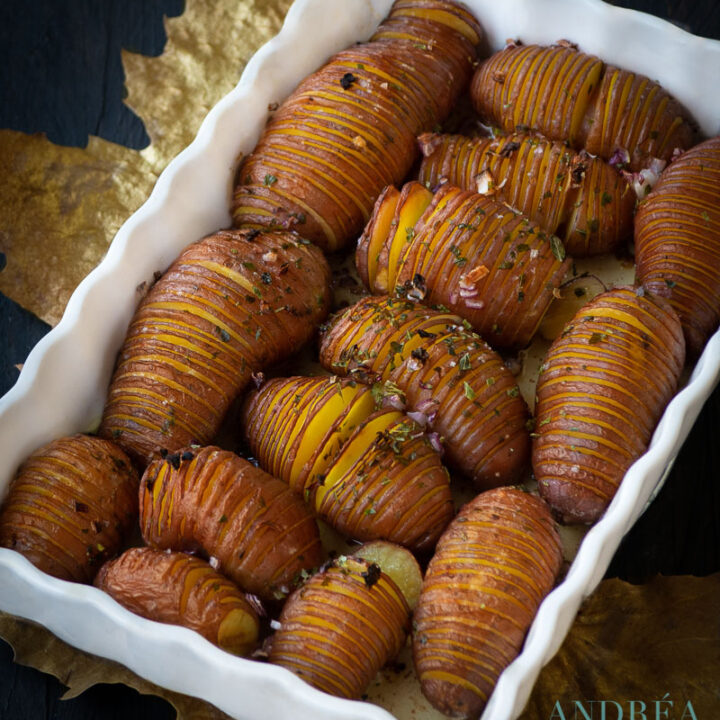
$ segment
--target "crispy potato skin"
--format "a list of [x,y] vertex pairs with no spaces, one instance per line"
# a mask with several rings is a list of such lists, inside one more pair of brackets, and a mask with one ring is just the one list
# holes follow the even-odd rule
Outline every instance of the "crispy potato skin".
[[533,467],[541,495],[565,522],[593,523],[602,515],[630,465],[644,453],[665,407],[675,393],[685,357],[685,347],[679,318],[666,302],[634,288],[616,288],[596,297],[579,311],[548,351],[537,386],[536,423],[532,455]]
[[[252,452],[264,468],[289,484],[302,495],[317,514],[344,535],[359,540],[384,539],[420,551],[431,549],[454,514],[448,474],[421,427],[404,414],[394,410],[375,410],[374,405],[354,421],[355,426],[343,442],[334,441],[351,404],[327,418],[320,442],[306,431],[312,420],[345,388],[356,385],[355,381],[324,377],[273,379],[249,396],[243,412],[244,431]],[[308,452],[307,443],[315,450],[296,479],[291,473],[291,466],[298,452]],[[359,393],[368,395],[371,389],[360,386]]]
[[473,103],[480,114],[501,126],[506,133],[527,128],[540,132],[550,139],[568,141],[573,148],[582,149],[607,160],[620,148],[626,149],[630,156],[629,168],[635,171],[647,166],[653,157],[669,160],[676,148],[687,149],[694,142],[694,125],[686,110],[656,83],[643,76],[604,64],[599,58],[580,52],[572,46],[560,45],[551,47],[517,45],[508,47],[493,55],[476,69],[471,88]]
[[529,459],[530,442],[527,427],[528,411],[513,377],[500,358],[478,335],[467,330],[458,316],[429,309],[419,304],[397,298],[367,297],[334,318],[322,338],[320,360],[324,367],[339,375],[349,375],[361,381],[379,377],[391,380],[404,392],[408,407],[427,415],[429,427],[444,438],[447,462],[470,477],[483,489],[517,481]]
[[76,435],[55,440],[35,451],[22,465],[12,483],[0,513],[0,546],[17,550],[41,570],[60,579],[89,583],[104,561],[118,553],[137,516],[137,497],[138,477],[128,456],[113,444],[100,438],[84,435]]
[[315,687],[333,695],[355,699],[359,698],[381,667],[397,655],[404,643],[409,626],[410,611],[401,591],[392,579],[364,560],[358,558],[341,556],[332,566],[312,577],[289,597],[280,616],[280,629],[273,635],[269,661],[287,668]]
[[191,443],[204,444],[212,441],[230,403],[248,383],[252,373],[296,351],[308,339],[325,316],[329,302],[329,267],[318,249],[301,242],[293,232],[261,233],[254,231],[222,231],[188,247],[142,300],[131,322],[112,380],[99,434],[118,443],[143,469],[160,449],[174,451]]
[[[240,590],[203,560],[178,552],[166,552],[145,547],[129,549],[116,559],[105,563],[96,576],[94,584],[130,611],[148,619],[183,626],[196,631],[211,642],[233,653],[243,655],[249,653],[256,644],[259,628],[257,615]],[[227,637],[228,625],[238,625],[244,632]]]
[[[496,199],[446,185],[440,188],[416,224],[405,233],[393,234],[390,243],[401,243],[400,252],[382,252],[378,259],[378,278],[387,270],[387,287],[383,288],[377,282],[369,288],[373,292],[412,296],[415,292],[428,305],[441,304],[470,322],[473,327],[493,348],[523,348],[529,343],[553,297],[553,291],[561,284],[570,264],[561,241]],[[369,237],[365,233],[358,242],[356,258],[369,251]]]
[[447,0],[411,0],[395,3],[390,15],[368,42],[338,53],[326,65],[303,81],[274,114],[254,151],[247,157],[238,172],[233,203],[233,216],[236,226],[292,228],[327,251],[338,250],[355,237],[369,217],[376,198],[386,185],[402,182],[417,155],[416,134],[432,128],[447,115],[456,97],[469,81],[482,32],[476,20],[462,7]]
[[669,165],[648,197],[639,204],[635,226],[636,265],[637,280],[654,293],[667,299],[681,318],[689,354],[696,356],[700,354],[707,339],[720,326],[720,137],[714,137],[687,151]]
[[431,189],[444,181],[463,189],[476,191],[479,179],[487,170],[492,177],[492,192],[548,231],[559,235],[571,257],[580,257],[613,251],[621,241],[630,237],[636,196],[629,184],[617,170],[598,158],[572,151],[563,143],[524,133],[489,138],[468,138],[458,135],[425,134],[419,138],[424,157],[417,179]]
[[452,717],[467,718],[479,716],[501,672],[518,654],[541,601],[552,588],[562,563],[562,551],[558,533],[547,506],[538,498],[513,488],[498,488],[481,494],[462,508],[439,541],[436,553],[429,564],[413,620],[413,657],[423,693],[438,710]]
[[275,600],[287,594],[302,571],[317,567],[324,561],[316,522],[300,500],[285,484],[230,452],[213,446],[199,449],[190,448],[154,461],[144,473],[140,487],[140,525],[144,540],[150,547],[183,551],[201,551],[219,562],[217,569],[247,591],[269,600]]

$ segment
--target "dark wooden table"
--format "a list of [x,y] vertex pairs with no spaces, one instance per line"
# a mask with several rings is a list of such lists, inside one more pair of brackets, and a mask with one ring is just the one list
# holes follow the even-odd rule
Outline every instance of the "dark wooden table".
[[[165,40],[162,16],[182,13],[183,0],[3,0],[0,4],[0,127],[29,132],[43,131],[57,144],[84,146],[90,133],[138,149],[149,142],[141,121],[122,103],[123,91],[120,46],[154,56],[162,51]],[[720,388],[711,396],[685,445],[663,490],[623,543],[607,574],[640,583],[657,573],[705,575],[720,570],[720,440]],[[0,720],[104,720],[131,718],[161,720],[175,716],[172,707],[158,698],[143,696],[124,686],[99,685],[71,701],[58,701],[65,689],[55,678],[13,663],[10,646],[0,641]],[[0,294],[0,396],[17,380],[16,364],[23,362],[31,348],[51,328]],[[715,0],[623,0],[612,3],[648,12],[670,20],[699,35],[720,40],[720,4]],[[6,263],[0,253],[0,272]]]

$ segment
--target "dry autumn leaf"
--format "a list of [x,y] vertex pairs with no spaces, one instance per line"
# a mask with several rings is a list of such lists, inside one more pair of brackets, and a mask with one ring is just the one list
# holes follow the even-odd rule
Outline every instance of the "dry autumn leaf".
[[[587,717],[604,717],[608,720],[632,717],[632,700],[636,720],[640,720],[643,702],[647,708],[646,717],[655,719],[655,702],[664,699],[673,703],[659,706],[669,711],[656,717],[696,719],[717,717],[720,706],[718,679],[720,670],[720,573],[702,578],[688,576],[656,577],[644,585],[634,585],[615,579],[603,581],[583,605],[560,651],[542,671],[527,707],[520,720],[565,720],[584,717],[578,706],[583,705]],[[606,715],[601,715],[603,701]]]
[[0,291],[53,326],[59,321],[73,289],[101,260],[119,227],[147,198],[158,175],[173,157],[191,142],[208,110],[236,84],[248,59],[264,43],[278,32],[292,0],[221,0],[211,3],[189,0],[181,17],[166,19],[167,45],[162,55],[154,58],[123,52],[130,106],[144,121],[152,144],[140,152],[92,136],[86,149],[63,147],[52,143],[44,137],[0,129],[0,194],[1,202],[0,251],[7,257],[7,265],[0,275]]
[[15,661],[53,675],[69,688],[62,698],[67,699],[76,697],[92,686],[101,683],[123,683],[143,694],[152,694],[163,698],[173,705],[177,711],[177,720],[230,720],[227,715],[206,702],[161,688],[138,676],[120,664],[94,656],[71,647],[40,626],[27,621],[20,620],[4,613],[0,613],[0,635],[13,647]]

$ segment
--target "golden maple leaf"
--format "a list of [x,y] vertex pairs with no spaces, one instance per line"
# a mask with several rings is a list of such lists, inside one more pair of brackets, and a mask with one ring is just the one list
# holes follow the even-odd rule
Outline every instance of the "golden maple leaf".
[[42,135],[0,129],[0,193],[3,220],[0,229],[0,251],[6,254],[7,265],[0,275],[0,291],[53,326],[58,322],[74,288],[101,260],[119,227],[146,200],[157,178],[169,161],[191,142],[207,112],[236,84],[248,59],[265,42],[278,32],[292,0],[221,0],[211,3],[189,0],[182,16],[165,20],[168,39],[164,53],[155,59],[124,51],[123,58],[129,95],[127,102],[144,121],[152,144],[139,152],[92,136],[85,150],[54,145]]

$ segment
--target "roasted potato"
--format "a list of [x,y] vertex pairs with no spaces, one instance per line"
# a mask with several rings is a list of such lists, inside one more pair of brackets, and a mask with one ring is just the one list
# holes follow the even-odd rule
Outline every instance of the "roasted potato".
[[412,608],[402,588],[416,588],[421,578],[420,570],[412,555],[405,549],[387,544],[382,554],[392,569],[390,574],[374,559],[366,560],[361,557],[362,549],[355,556],[341,556],[329,567],[311,578],[288,598],[279,620],[280,627],[273,637],[269,658],[270,662],[287,668],[320,690],[345,698],[359,698],[380,668],[395,657],[405,643]]
[[632,223],[636,197],[633,189],[620,172],[603,161],[584,152],[576,153],[563,143],[524,133],[487,138],[468,138],[458,135],[425,134],[418,139],[424,156],[417,179],[428,188],[437,187],[442,182],[497,197],[521,212],[547,231],[558,235],[570,256],[579,257],[609,252],[632,236]]
[[[440,303],[470,322],[475,330],[493,347],[522,348],[529,343],[570,265],[560,238],[547,233],[515,210],[490,197],[446,185],[433,194],[416,182],[407,184],[399,194],[387,191],[378,199],[373,217],[357,245],[356,260],[361,279],[372,292],[396,294],[425,302],[430,305]],[[392,216],[386,204],[395,209]]]
[[259,624],[257,614],[240,590],[203,560],[183,553],[157,550],[145,547],[129,549],[118,558],[104,564],[95,578],[95,585],[110,595],[127,609],[148,619],[183,626],[196,631],[212,643],[233,654],[246,655],[255,647],[258,638]]
[[273,116],[256,147],[239,168],[234,194],[233,215],[236,226],[264,228],[291,228],[329,252],[339,249],[356,236],[369,217],[376,198],[386,185],[403,181],[417,155],[416,134],[431,129],[447,115],[455,99],[469,81],[482,31],[476,20],[464,7],[448,0],[399,0],[368,42],[338,53],[322,68],[304,80]]
[[653,191],[638,206],[635,227],[636,280],[655,294],[667,298],[682,322],[689,354],[699,355],[707,339],[720,325],[720,137],[715,137],[696,146],[679,157],[663,172]]
[[453,717],[462,718],[478,717],[493,689],[498,676],[520,651],[527,631],[543,598],[552,588],[562,565],[562,550],[558,533],[547,506],[538,498],[517,489],[499,488],[482,493],[462,508],[439,541],[437,550],[428,567],[413,620],[413,658],[423,693],[438,710]]
[[363,381],[390,380],[403,392],[408,407],[435,432],[442,436],[448,462],[485,488],[516,481],[526,466],[529,455],[528,412],[514,379],[500,357],[477,335],[469,331],[458,315],[433,310],[404,299],[369,297],[361,300],[333,319],[322,337],[320,361],[329,371]]
[[532,462],[541,495],[565,522],[592,523],[602,515],[615,493],[627,469],[646,449],[656,425],[667,404],[676,392],[685,357],[685,345],[679,318],[667,303],[639,288],[623,287],[600,294],[580,310],[551,347],[545,359],[537,385],[535,436],[533,441]]
[[252,374],[294,352],[309,338],[328,310],[330,270],[320,251],[288,232],[220,231],[187,248],[144,298],[133,317],[112,379],[99,433],[115,442],[144,467],[161,448],[172,452],[191,443],[205,444],[213,440],[229,404],[249,382]]
[[301,500],[285,484],[230,452],[214,447],[185,449],[155,460],[143,474],[140,489],[140,524],[144,540],[152,548],[199,552],[212,559],[213,566],[244,590],[271,601],[285,597],[303,572],[318,567],[324,560],[316,522]]
[[655,82],[641,75],[605,64],[597,57],[585,54],[569,43],[563,42],[550,47],[512,44],[492,56],[477,68],[471,86],[471,95],[477,111],[507,132],[530,129],[541,133],[552,140],[568,141],[571,146],[608,160],[622,150],[623,164],[635,171],[648,166],[654,157],[668,162],[677,148],[686,149],[694,143],[694,123],[685,109]]
[[18,551],[41,570],[60,579],[89,583],[105,560],[117,554],[136,520],[138,507],[137,492],[139,479],[128,456],[112,443],[96,437],[79,434],[53,441],[35,451],[21,466],[11,485],[0,512],[0,545]]
[[251,451],[265,469],[286,482],[304,497],[317,514],[342,534],[358,540],[386,539],[418,551],[431,549],[454,514],[448,474],[424,430],[404,413],[394,409],[376,409],[373,390],[354,381],[328,377],[300,378],[273,379],[249,397],[243,412],[244,429]]

